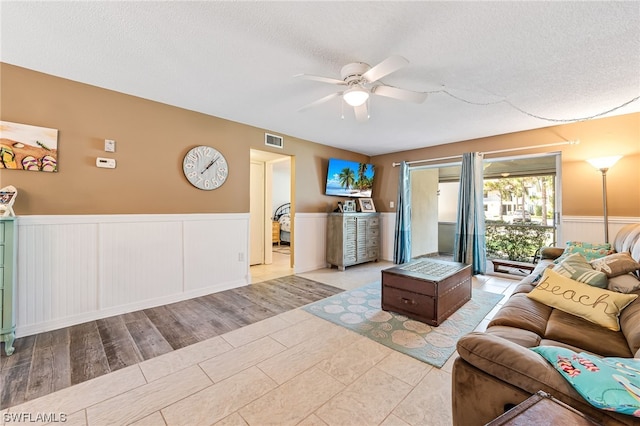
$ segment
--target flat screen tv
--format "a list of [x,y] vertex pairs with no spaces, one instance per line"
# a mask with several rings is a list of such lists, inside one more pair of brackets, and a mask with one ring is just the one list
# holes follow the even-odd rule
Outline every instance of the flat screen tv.
[[374,179],[374,166],[370,164],[353,161],[331,158],[328,162],[328,168],[325,195],[348,197],[358,197],[371,198]]

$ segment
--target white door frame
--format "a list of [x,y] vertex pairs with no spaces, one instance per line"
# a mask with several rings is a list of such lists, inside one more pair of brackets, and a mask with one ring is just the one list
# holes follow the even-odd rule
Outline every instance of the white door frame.
[[266,232],[265,219],[265,181],[266,183],[265,163],[251,160],[250,165],[250,213],[249,252],[249,265],[265,264],[265,254],[271,254],[270,250],[266,251],[265,236]]
[[[293,156],[273,153],[256,149],[251,149],[251,164],[262,164],[264,173],[264,179],[261,185],[264,202],[264,208],[259,212],[250,212],[251,216],[261,214],[261,220],[263,224],[262,231],[263,236],[262,240],[259,244],[263,245],[263,260],[261,264],[273,264],[272,245],[272,223],[273,177],[274,163],[285,160],[290,161],[293,170]],[[294,210],[293,195],[293,182],[294,178],[292,170],[291,175],[290,193],[291,213],[293,214]],[[293,229],[292,228],[291,235],[291,246],[293,250]],[[291,253],[291,265],[293,265],[293,253]],[[253,238],[250,236],[249,244],[252,244]],[[253,181],[251,181],[250,185],[254,185]],[[256,188],[251,188],[251,192]]]

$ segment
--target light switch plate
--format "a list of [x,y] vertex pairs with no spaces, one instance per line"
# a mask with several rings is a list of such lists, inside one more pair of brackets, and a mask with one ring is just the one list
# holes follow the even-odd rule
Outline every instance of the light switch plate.
[[107,152],[115,152],[115,140],[113,140],[105,139],[104,144],[104,150]]

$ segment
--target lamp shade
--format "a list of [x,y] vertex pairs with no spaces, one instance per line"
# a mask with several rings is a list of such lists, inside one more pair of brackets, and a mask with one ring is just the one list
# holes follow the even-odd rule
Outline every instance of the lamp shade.
[[363,88],[359,86],[355,86],[348,89],[342,94],[344,99],[349,105],[354,107],[359,106],[366,102],[369,97],[369,93]]
[[596,168],[596,169],[601,170],[605,169],[606,170],[612,167],[618,160],[622,158],[622,156],[612,156],[608,157],[604,157],[592,159],[587,160],[590,164]]

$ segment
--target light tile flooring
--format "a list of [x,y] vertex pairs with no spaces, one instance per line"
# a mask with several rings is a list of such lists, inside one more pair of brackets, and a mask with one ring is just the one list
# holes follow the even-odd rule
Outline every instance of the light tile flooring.
[[[2,411],[0,425],[9,425],[20,419],[31,424],[64,420],[67,425],[324,425],[451,425],[451,371],[455,354],[440,370],[307,313],[299,308],[231,332],[166,354]],[[350,267],[345,271],[323,269],[299,275],[345,289],[351,289],[380,279],[380,270],[392,266],[387,261]],[[513,291],[517,280],[488,275],[474,277],[474,287],[507,295]],[[272,270],[262,267],[252,268],[252,282],[290,273],[288,264],[280,257]],[[483,330],[496,307],[478,327]]]
[[273,251],[272,254],[272,259],[273,263],[269,265],[255,265],[250,268],[250,276],[251,274],[250,282],[255,283],[269,280],[288,275],[292,275],[294,272],[290,265],[290,256]]

